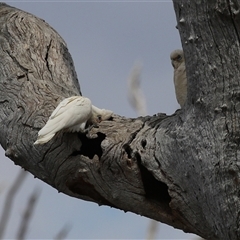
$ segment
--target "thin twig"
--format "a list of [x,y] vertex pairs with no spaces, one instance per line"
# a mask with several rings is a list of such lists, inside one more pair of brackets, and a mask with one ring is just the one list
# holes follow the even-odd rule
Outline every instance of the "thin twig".
[[157,221],[153,220],[151,220],[150,223],[149,227],[148,232],[147,240],[151,240],[156,238],[157,233],[159,224]]
[[128,79],[128,99],[130,104],[133,108],[138,114],[140,116],[147,116],[146,103],[145,97],[140,87],[140,78],[142,66],[140,63],[135,63],[132,69]]
[[18,175],[16,179],[13,184],[9,190],[6,197],[3,210],[2,215],[0,219],[0,239],[3,239],[4,233],[6,229],[7,224],[9,219],[12,207],[12,204],[16,194],[28,173],[27,171],[21,170]]
[[62,229],[60,229],[60,230],[57,234],[55,238],[53,239],[58,240],[66,239],[67,236],[71,229],[71,226],[69,225],[65,225],[65,227],[64,225]]
[[38,200],[40,195],[40,191],[39,189],[35,189],[28,199],[28,203],[25,210],[24,214],[23,214],[21,223],[18,231],[17,238],[19,240],[23,240],[25,237],[28,229],[29,223],[34,211],[34,209],[36,206],[37,200]]

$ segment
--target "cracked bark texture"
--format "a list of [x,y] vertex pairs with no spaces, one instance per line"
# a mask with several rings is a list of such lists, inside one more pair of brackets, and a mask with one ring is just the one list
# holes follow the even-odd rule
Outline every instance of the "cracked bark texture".
[[59,133],[50,143],[40,146],[33,146],[38,131],[45,123],[52,111],[62,99],[74,95],[81,95],[73,63],[65,42],[48,24],[30,14],[4,4],[0,6],[0,142],[8,157],[38,178],[67,195],[132,212],[163,222],[180,229],[197,234],[206,239],[240,239],[239,218],[239,195],[240,137],[239,133],[240,89],[239,83],[240,73],[240,51],[239,47],[240,19],[240,3],[236,0],[173,0],[177,21],[186,61],[188,81],[188,98],[184,107],[171,116],[160,114],[149,117],[130,119],[115,115],[108,121],[102,122],[99,127],[91,130],[90,137],[75,133]]

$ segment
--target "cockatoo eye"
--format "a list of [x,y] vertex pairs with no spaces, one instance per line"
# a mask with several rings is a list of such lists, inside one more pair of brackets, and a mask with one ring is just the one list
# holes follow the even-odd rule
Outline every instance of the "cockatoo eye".
[[180,61],[182,58],[181,54],[180,56],[179,54],[175,59],[175,60]]
[[100,121],[101,123],[102,119],[101,115],[98,115],[97,117],[99,123]]

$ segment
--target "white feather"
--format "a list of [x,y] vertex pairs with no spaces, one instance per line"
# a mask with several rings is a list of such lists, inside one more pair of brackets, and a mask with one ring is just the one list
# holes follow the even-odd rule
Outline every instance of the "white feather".
[[90,99],[80,96],[74,96],[65,99],[61,102],[53,112],[49,118],[45,126],[39,131],[37,141],[33,144],[42,144],[48,142],[59,130],[65,129],[70,132],[79,131],[83,131],[87,122],[91,117],[92,115],[92,105]]

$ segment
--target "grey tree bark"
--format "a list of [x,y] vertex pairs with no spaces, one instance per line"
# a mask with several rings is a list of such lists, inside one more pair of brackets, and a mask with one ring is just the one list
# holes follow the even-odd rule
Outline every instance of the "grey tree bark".
[[206,239],[240,239],[240,203],[239,199],[240,135],[239,113],[240,109],[240,0],[173,0],[177,21],[186,61],[188,81],[188,98],[184,108],[169,116],[158,114],[154,116],[134,119],[129,119],[116,115],[109,121],[102,122],[99,127],[91,130],[91,138],[75,133],[60,133],[48,144],[41,146],[33,146],[38,132],[60,100],[69,96],[81,94],[73,63],[65,42],[48,24],[32,15],[4,4],[0,4],[0,142],[8,157],[38,178],[67,195],[139,214],[163,222],[180,229],[197,234]]

